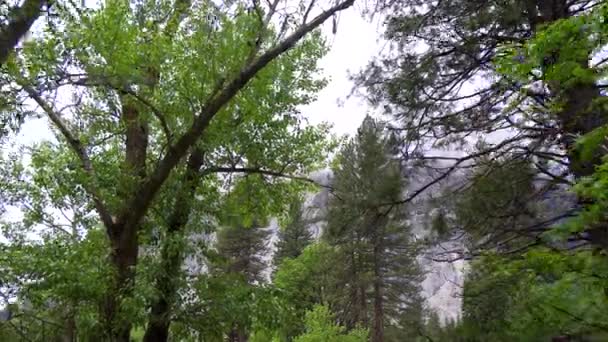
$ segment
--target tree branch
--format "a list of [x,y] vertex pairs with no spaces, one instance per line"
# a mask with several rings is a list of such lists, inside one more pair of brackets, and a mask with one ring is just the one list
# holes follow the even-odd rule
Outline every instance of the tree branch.
[[92,163],[87,152],[81,142],[70,130],[65,122],[61,118],[59,113],[55,112],[51,106],[38,94],[34,88],[26,84],[21,84],[23,88],[34,101],[40,106],[60,132],[80,161],[83,169],[91,178],[91,182],[83,182],[83,186],[93,201],[97,212],[104,225],[108,228],[112,227],[114,223],[112,216],[100,197],[97,188],[93,184],[96,178]]
[[321,184],[310,178],[302,176],[292,175],[287,174],[280,172],[270,170],[266,170],[258,168],[234,167],[210,167],[202,170],[201,175],[204,176],[213,173],[234,173],[257,174],[266,175],[279,178],[284,178],[299,181],[310,183],[320,187],[330,189],[334,189],[328,185]]
[[84,77],[76,79],[71,79],[72,75],[67,75],[68,81],[64,84],[69,84],[87,87],[108,87],[123,95],[127,95],[131,96],[136,100],[148,108],[157,119],[159,122],[169,144],[172,139],[172,134],[166,119],[166,115],[152,103],[152,102],[136,93],[135,91],[121,87],[116,86],[108,79],[103,79],[103,76],[98,79],[94,77]]
[[8,23],[0,28],[0,65],[5,63],[10,53],[20,40],[28,31],[41,14],[44,6],[50,6],[54,1],[40,0],[25,0],[23,4],[19,7],[13,7],[8,15],[9,19]]
[[145,213],[154,197],[174,168],[186,154],[190,147],[195,144],[206,129],[215,115],[262,69],[276,58],[295,46],[298,41],[308,33],[314,30],[335,13],[353,6],[354,0],[346,0],[319,15],[309,23],[301,26],[297,30],[284,40],[268,50],[245,67],[227,83],[222,85],[219,91],[212,94],[203,107],[200,114],[195,119],[189,130],[176,141],[173,145],[169,147],[167,153],[148,179],[142,184],[129,205],[125,206],[125,210],[121,215],[120,221],[132,225],[137,224]]
[[416,190],[405,199],[393,202],[381,204],[383,206],[390,205],[388,206],[405,204],[412,201],[432,186],[439,183],[445,179],[461,165],[466,162],[497,151],[514,142],[527,138],[532,138],[535,136],[529,135],[517,136],[503,141],[491,147],[475,153],[470,154],[460,158],[454,159],[450,157],[443,157],[440,159],[450,160],[454,160],[454,163],[447,170],[437,177],[427,183],[423,186]]
[[585,319],[574,314],[568,311],[549,302],[548,301],[545,305],[561,313],[562,313],[579,322],[586,326],[598,329],[602,331],[608,332],[608,326],[605,325],[600,323],[589,322]]

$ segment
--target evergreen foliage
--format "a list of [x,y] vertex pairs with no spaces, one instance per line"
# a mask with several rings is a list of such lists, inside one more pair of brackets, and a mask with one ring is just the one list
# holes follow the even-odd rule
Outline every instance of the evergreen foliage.
[[382,341],[385,328],[399,323],[403,314],[419,302],[419,287],[421,272],[416,260],[417,248],[406,220],[405,211],[389,204],[400,198],[404,189],[404,176],[398,163],[391,158],[392,146],[382,124],[370,117],[366,117],[356,136],[345,144],[338,156],[334,165],[333,196],[328,207],[328,224],[323,239],[336,248],[344,268],[340,271],[338,288],[347,289],[335,297],[333,307],[340,321],[348,327],[353,328],[359,324],[369,327],[372,341]]
[[309,244],[313,242],[313,235],[303,217],[303,201],[299,199],[290,205],[289,213],[290,221],[286,226],[279,231],[278,236],[278,240],[275,245],[276,249],[274,256],[274,263],[277,267],[286,258],[297,258]]

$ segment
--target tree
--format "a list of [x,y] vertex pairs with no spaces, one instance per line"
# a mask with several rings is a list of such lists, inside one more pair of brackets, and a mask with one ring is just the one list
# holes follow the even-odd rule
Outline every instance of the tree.
[[266,282],[264,270],[268,267],[262,258],[268,251],[268,239],[271,232],[255,225],[251,227],[233,226],[228,226],[221,229],[218,233],[216,248],[219,257],[223,260],[219,262],[218,269],[225,273],[237,274],[243,277],[246,282],[253,285]]
[[23,4],[4,7],[2,15],[2,24],[0,27],[0,66],[4,64],[15,47],[30,29],[34,23],[43,12],[45,6],[47,9],[55,2],[47,0],[25,0]]
[[[561,194],[564,190],[558,188],[549,180],[536,177],[535,171],[528,160],[515,161],[509,158],[501,158],[492,154],[482,160],[476,160],[477,167],[465,173],[466,184],[465,189],[453,194],[450,188],[444,196],[442,210],[451,211],[452,217],[448,224],[458,227],[467,235],[461,240],[467,251],[445,249],[434,256],[435,261],[448,261],[468,256],[477,256],[485,250],[499,251],[506,254],[516,254],[527,247],[539,244],[538,233],[547,229],[546,225],[567,217],[569,211],[561,212],[560,207],[556,205],[554,210],[548,210],[543,201],[546,196],[551,193],[548,189],[553,189],[554,193]],[[565,201],[564,208],[572,204]]]
[[[358,78],[373,104],[381,105],[400,122],[395,127],[402,140],[402,157],[413,164],[428,167],[436,175],[398,203],[408,203],[462,169],[473,168],[482,156],[494,155],[508,159],[503,165],[513,165],[510,161],[528,160],[537,174],[568,185],[567,173],[580,177],[589,175],[600,161],[601,152],[586,161],[574,149],[576,137],[590,132],[606,123],[598,78],[605,63],[590,65],[589,61],[597,49],[597,35],[589,33],[602,31],[594,24],[583,27],[583,23],[602,7],[599,1],[536,0],[508,1],[490,5],[483,1],[437,1],[423,5],[420,1],[396,0],[383,2],[378,9],[388,14],[385,37],[391,42],[394,50],[374,60]],[[441,149],[457,150],[452,157],[437,153]],[[470,143],[483,142],[480,148],[467,149]],[[427,47],[423,49],[411,48],[416,44]],[[574,74],[586,76],[572,78]]]
[[333,322],[333,318],[329,310],[323,306],[316,306],[313,310],[307,313],[306,318],[307,332],[304,334],[295,338],[294,342],[334,341],[339,342],[360,342],[367,341],[367,331],[363,329],[356,329],[348,333],[344,333],[344,328],[337,325]]
[[[333,194],[328,211],[328,225],[323,237],[342,253],[340,275],[336,279],[343,279],[339,287],[344,290],[337,311],[346,326],[352,328],[357,324],[371,327],[371,341],[384,341],[384,327],[395,324],[404,309],[418,301],[418,287],[421,280],[421,272],[416,261],[417,247],[411,240],[411,233],[405,221],[404,211],[383,205],[400,200],[404,186],[400,165],[391,159],[392,145],[385,135],[382,124],[370,117],[366,117],[356,136],[345,145],[338,156],[334,167]],[[373,308],[370,316],[369,302]],[[374,319],[369,323],[369,316]]]
[[275,245],[276,249],[274,256],[274,265],[278,267],[285,258],[296,258],[301,255],[306,246],[313,242],[313,236],[306,223],[303,217],[302,200],[298,200],[291,204],[289,215],[291,219],[290,223],[285,228],[280,230],[278,236],[278,240]]
[[340,296],[339,292],[345,290],[339,287],[338,274],[335,270],[341,266],[338,252],[327,244],[321,241],[312,244],[305,248],[300,256],[293,259],[287,258],[279,265],[273,279],[273,285],[282,293],[289,307],[294,308],[280,315],[286,320],[279,332],[279,336],[288,340],[303,333],[305,329],[305,316],[308,311],[312,310],[315,305],[329,305],[334,302],[335,296]]
[[604,268],[605,256],[593,256],[589,251],[570,253],[542,248],[536,248],[525,253],[518,259],[507,259],[503,255],[489,254],[475,261],[471,272],[467,277],[464,289],[463,318],[457,327],[456,335],[468,341],[511,341],[515,339],[528,341],[547,340],[561,336],[569,336],[576,340],[590,338],[604,339],[607,330],[600,317],[605,313],[607,303],[601,289],[605,287]]
[[[588,175],[579,179],[574,188],[578,196],[579,207],[561,222],[549,221],[550,227],[535,225],[540,232],[535,239],[548,247],[535,248],[525,253],[520,249],[513,259],[484,257],[465,288],[465,328],[480,340],[495,339],[511,340],[515,338],[526,340],[552,339],[557,340],[593,337],[603,338],[606,328],[597,318],[598,313],[605,310],[605,298],[594,297],[601,287],[605,289],[603,273],[604,253],[591,252],[595,248],[605,249],[605,232],[604,201],[599,194],[602,190],[601,182],[605,160],[602,144],[605,139],[605,125],[601,124],[594,129],[580,132],[584,135],[570,137],[570,170],[576,175]],[[518,82],[525,83],[530,81],[529,73],[542,72],[542,79],[553,98],[551,110],[561,116],[571,106],[570,89],[587,90],[587,96],[603,76],[596,73],[603,69],[602,62],[590,69],[587,63],[580,63],[593,51],[604,44],[596,40],[604,35],[605,30],[600,23],[606,6],[599,3],[588,13],[555,22],[545,27],[523,44],[506,48],[497,63],[500,72]],[[598,96],[591,104],[585,104],[587,98],[580,94],[577,105],[581,105],[575,113],[577,120],[583,120],[590,125],[598,125],[595,114],[605,116],[604,99]],[[495,303],[498,295],[505,302],[498,311]],[[488,337],[491,331],[503,331],[498,337]],[[478,299],[470,293],[481,293]],[[504,325],[497,329],[495,324]],[[492,314],[501,316],[492,318]]]
[[[221,229],[218,233],[216,246],[218,255],[220,259],[217,263],[217,272],[238,277],[242,277],[244,284],[251,286],[259,285],[266,282],[266,278],[264,272],[267,266],[262,258],[268,251],[268,238],[270,232],[254,224],[252,227],[232,226],[228,226]],[[228,341],[238,342],[247,340],[248,328],[243,322],[236,321],[232,323],[232,328],[228,335]]]
[[45,11],[50,12],[52,6],[57,1],[39,0],[26,0],[21,3],[20,1],[4,1],[0,13],[0,69],[0,85],[2,85],[0,92],[0,138],[4,138],[10,131],[17,131],[25,119],[24,115],[14,108],[24,104],[16,102],[16,95],[14,91],[5,85],[9,85],[12,79],[6,77],[4,66],[7,60],[16,47],[25,37],[39,17],[44,14]]
[[[59,11],[61,30],[36,37],[6,64],[10,85],[20,92],[18,103],[30,98],[51,122],[59,137],[51,152],[69,160],[74,174],[72,185],[86,192],[87,217],[96,215],[110,242],[105,246],[114,275],[102,301],[102,333],[110,339],[128,341],[133,320],[140,320],[133,307],[147,301],[136,294],[140,248],[149,237],[155,222],[161,222],[160,247],[157,269],[145,340],[166,340],[177,289],[175,273],[180,271],[192,211],[201,207],[201,203],[192,204],[199,195],[217,196],[213,186],[232,179],[231,193],[246,193],[253,184],[267,184],[269,177],[288,176],[316,167],[327,144],[307,143],[297,153],[289,143],[320,142],[326,131],[312,127],[300,129],[296,106],[308,102],[323,83],[313,77],[317,60],[325,51],[316,28],[334,14],[351,6],[353,1],[347,0],[327,9],[309,21],[307,7],[289,15],[283,26],[275,27],[273,18],[279,15],[279,1],[263,9],[259,3],[249,11],[241,2],[222,7],[178,1],[131,3],[111,0],[99,9],[83,11],[67,6]],[[279,201],[255,209],[265,213],[280,211]],[[225,209],[256,212],[227,200]],[[214,213],[214,197],[204,198],[210,201],[201,215]],[[58,92],[67,92],[66,104],[53,102]],[[218,17],[214,30],[207,20],[208,12]],[[241,175],[253,173],[251,177],[220,177],[232,173]],[[293,190],[303,188],[294,181],[285,187]],[[284,165],[288,152],[291,160],[303,162]],[[269,148],[268,140],[285,143]],[[31,107],[17,107],[18,112],[29,112]],[[208,185],[199,190],[197,182]],[[171,213],[169,217],[157,213]]]

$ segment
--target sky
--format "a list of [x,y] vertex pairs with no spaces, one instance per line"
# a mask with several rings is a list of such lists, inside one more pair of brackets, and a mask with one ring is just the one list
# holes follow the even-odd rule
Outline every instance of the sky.
[[356,73],[366,66],[369,61],[381,50],[381,44],[377,41],[380,34],[380,26],[376,23],[372,23],[362,17],[358,8],[354,7],[341,13],[339,18],[336,35],[331,34],[331,21],[326,22],[323,27],[323,32],[327,35],[330,46],[330,52],[322,59],[320,64],[330,81],[326,88],[321,91],[316,102],[302,108],[302,112],[312,123],[329,122],[333,124],[333,131],[338,134],[351,134],[355,132],[370,109],[362,98],[355,96],[348,97],[354,84],[348,79],[349,72]]

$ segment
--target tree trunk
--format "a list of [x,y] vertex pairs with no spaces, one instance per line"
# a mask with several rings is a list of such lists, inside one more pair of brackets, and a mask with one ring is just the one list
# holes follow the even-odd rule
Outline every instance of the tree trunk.
[[0,27],[0,65],[3,65],[6,61],[10,53],[29,30],[34,23],[40,16],[45,5],[49,6],[53,1],[39,0],[25,0],[21,6],[12,8],[8,14],[8,22]]
[[381,263],[381,247],[378,242],[374,247],[374,316],[373,329],[372,342],[382,342],[384,339],[384,316],[383,293]]
[[[367,326],[366,300],[366,289],[364,284],[362,284],[361,269],[361,262],[360,257],[353,249],[350,253],[352,267],[351,282],[351,300],[352,312],[350,314],[352,315],[351,319],[344,320],[350,323],[346,327],[350,329],[356,328],[357,324],[362,324],[363,326]],[[347,311],[345,314],[350,315]]]
[[105,334],[110,341],[115,342],[129,342],[130,338],[131,322],[123,317],[119,317],[123,298],[131,297],[134,283],[135,269],[137,262],[138,250],[137,231],[136,227],[118,226],[112,230],[122,233],[110,237],[112,250],[110,257],[110,262],[115,267],[113,281],[104,299],[103,314],[105,325]]
[[[580,155],[575,149],[575,144],[578,137],[588,133],[608,123],[608,116],[605,110],[593,104],[601,95],[594,82],[586,82],[582,81],[575,85],[565,88],[558,82],[554,81],[547,84],[554,96],[561,97],[564,101],[564,107],[557,114],[562,130],[562,143],[567,152],[570,170],[576,179],[590,175],[595,171],[595,167],[602,163],[602,159],[606,152],[598,150],[589,160],[582,160]],[[538,23],[549,23],[561,19],[569,17],[568,8],[566,0],[535,0],[536,5],[539,11],[537,15],[539,21],[530,21],[533,31]],[[587,230],[591,243],[603,249],[608,251],[608,228],[606,223],[601,223]],[[589,70],[589,57],[593,51],[587,51],[578,63],[582,69]],[[547,68],[551,66],[551,61],[559,55],[560,51],[554,51],[555,56],[547,56],[548,62],[542,67]],[[579,204],[586,204],[586,199],[578,198]]]
[[[117,222],[106,223],[106,228],[112,247],[110,261],[116,270],[115,279],[104,300],[102,314],[107,324],[105,334],[111,336],[111,341],[129,341],[131,322],[115,322],[120,309],[120,296],[127,296],[131,294],[138,249],[137,233],[139,224],[157,193],[176,166],[200,138],[216,114],[261,70],[275,59],[294,47],[299,40],[335,14],[352,6],[355,0],[345,0],[318,15],[312,20],[302,25],[291,34],[243,67],[240,72],[228,81],[221,83],[217,93],[208,99],[191,127],[171,144],[166,153],[151,173],[147,175],[145,166],[148,138],[147,124],[140,115],[137,102],[129,102],[129,98],[122,97],[122,118],[126,124],[126,161],[127,171],[140,178],[129,197],[125,197],[127,203],[120,214]],[[164,306],[159,302],[155,317],[165,321],[169,317],[158,313],[168,310],[169,306]],[[159,323],[149,324],[152,330],[156,327],[167,329]],[[169,25],[173,29],[178,25]],[[80,152],[78,146],[76,146],[76,152]],[[180,11],[175,12],[181,17]],[[180,9],[187,9],[185,5]]]
[[359,312],[360,322],[361,322],[363,326],[368,326],[369,322],[368,323],[367,304],[367,293],[366,288],[362,283],[359,287]]
[[[122,342],[129,342],[132,323],[125,317],[119,317],[123,299],[132,296],[139,245],[138,236],[139,221],[132,224],[118,222],[107,228],[112,249],[110,257],[111,264],[114,268],[114,278],[104,301],[105,334],[109,336],[111,341]],[[125,161],[125,173],[131,177],[135,189],[139,188],[146,176],[146,161],[148,142],[148,124],[141,117],[139,108],[133,100],[123,96],[121,100],[122,108],[121,118],[126,126]],[[133,194],[125,193],[121,195],[127,204]],[[124,208],[124,212],[129,212],[131,208]]]
[[[563,98],[565,102],[561,111],[557,114],[563,133],[562,143],[567,152],[570,164],[570,169],[576,178],[587,176],[593,173],[595,168],[601,161],[602,154],[598,154],[588,161],[581,160],[574,150],[576,140],[579,136],[590,132],[608,122],[608,117],[604,110],[593,106],[595,100],[600,97],[600,91],[593,82],[584,82],[565,88],[556,81],[550,81],[548,86],[554,96]],[[528,6],[530,24],[534,32],[538,24],[551,22],[569,17],[567,2],[563,0],[528,0],[535,4],[539,12],[530,16],[530,12],[536,10]],[[582,69],[589,70],[589,57],[592,51],[588,51],[578,63]],[[542,68],[549,68],[560,52],[555,50],[554,56],[547,56],[547,61]]]
[[159,298],[152,304],[147,326],[143,341],[148,342],[164,342],[168,340],[170,323],[170,318],[168,317],[170,310],[170,306],[167,300],[163,298]]
[[248,339],[246,334],[242,329],[241,330],[237,324],[235,324],[230,332],[228,336],[228,342],[247,342]]
[[[150,313],[147,328],[144,337],[144,342],[163,342],[168,340],[171,317],[171,309],[178,289],[175,282],[179,275],[179,271],[183,261],[183,256],[179,248],[170,248],[169,244],[165,243],[162,247],[161,254],[161,270],[156,278],[155,286],[159,297],[151,303]],[[191,210],[191,203],[198,183],[197,178],[204,159],[202,151],[197,149],[189,156],[186,174],[182,189],[174,203],[174,207],[168,225],[166,241],[174,241],[173,237],[181,231],[186,224]]]
[[71,307],[67,316],[65,319],[64,326],[64,331],[62,337],[62,342],[76,342],[76,324],[74,315],[73,310]]
[[[581,160],[574,150],[575,139],[579,136],[588,133],[608,122],[606,114],[603,110],[593,107],[594,101],[600,97],[600,93],[594,84],[587,84],[580,84],[564,91],[564,96],[566,100],[565,106],[559,114],[560,119],[564,133],[564,144],[568,151],[570,162],[570,168],[574,175],[578,178],[592,174],[596,166],[601,163],[602,154],[596,153],[589,161]],[[584,68],[589,68],[586,64]]]

